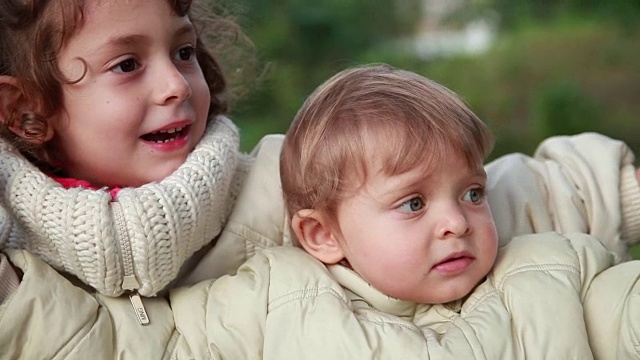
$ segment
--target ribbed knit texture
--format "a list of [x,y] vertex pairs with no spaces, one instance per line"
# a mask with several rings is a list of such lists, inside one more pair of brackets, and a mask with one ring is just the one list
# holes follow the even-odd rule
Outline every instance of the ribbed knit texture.
[[0,143],[0,200],[6,211],[4,222],[0,225],[0,248],[18,248],[28,250],[56,268],[70,273],[105,295],[117,296],[123,292],[124,262],[127,258],[131,260],[139,286],[139,293],[147,296],[154,295],[175,278],[182,264],[196,251],[220,233],[229,214],[242,178],[236,175],[239,139],[236,127],[226,118],[218,117],[208,125],[204,137],[188,157],[185,163],[164,180],[134,188],[122,188],[112,204],[108,190],[66,189],[36,168],[7,142]]
[[20,283],[19,279],[15,271],[10,264],[8,259],[2,254],[0,254],[0,304],[14,292],[18,287]]
[[621,238],[625,240],[629,245],[634,245],[640,242],[640,198],[638,195],[640,191],[638,191],[639,185],[634,166],[627,166],[622,168],[621,173],[620,187],[621,205],[622,218],[621,231]]

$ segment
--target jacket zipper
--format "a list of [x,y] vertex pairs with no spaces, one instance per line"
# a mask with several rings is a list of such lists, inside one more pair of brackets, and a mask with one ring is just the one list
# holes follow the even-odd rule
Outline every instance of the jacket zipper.
[[140,295],[137,290],[140,286],[134,273],[133,256],[130,239],[125,224],[124,217],[121,205],[117,202],[111,202],[114,215],[116,230],[116,235],[119,242],[122,255],[123,272],[124,274],[122,285],[123,290],[127,291],[137,319],[140,325],[147,325],[150,321]]

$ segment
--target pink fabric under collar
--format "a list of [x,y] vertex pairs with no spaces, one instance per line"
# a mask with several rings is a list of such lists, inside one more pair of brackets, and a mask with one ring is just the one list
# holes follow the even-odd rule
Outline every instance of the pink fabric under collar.
[[[78,188],[98,190],[100,189],[87,181],[73,178],[69,178],[61,177],[51,176],[54,180],[61,184],[65,189],[74,188]],[[121,188],[117,187],[108,190],[111,196],[111,200],[115,201],[117,194]]]

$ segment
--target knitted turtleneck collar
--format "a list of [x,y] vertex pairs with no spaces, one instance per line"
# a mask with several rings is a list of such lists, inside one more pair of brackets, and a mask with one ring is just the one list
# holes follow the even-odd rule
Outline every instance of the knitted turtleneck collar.
[[210,122],[203,138],[182,166],[164,180],[139,187],[121,189],[113,202],[108,191],[77,188],[66,189],[27,161],[15,148],[6,142],[0,142],[0,201],[4,209],[0,209],[0,249],[13,248],[26,249],[58,269],[74,275],[103,294],[118,295],[127,290],[136,290],[143,295],[154,295],[176,277],[182,264],[196,251],[220,233],[231,209],[241,180],[235,176],[239,160],[237,128],[225,117],[218,117]]

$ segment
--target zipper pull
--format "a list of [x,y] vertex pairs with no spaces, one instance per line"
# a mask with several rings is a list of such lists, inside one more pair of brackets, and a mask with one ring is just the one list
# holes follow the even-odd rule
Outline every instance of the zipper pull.
[[142,300],[139,294],[134,289],[129,295],[130,300],[137,318],[140,325],[147,325],[150,321],[145,308],[144,307]]

